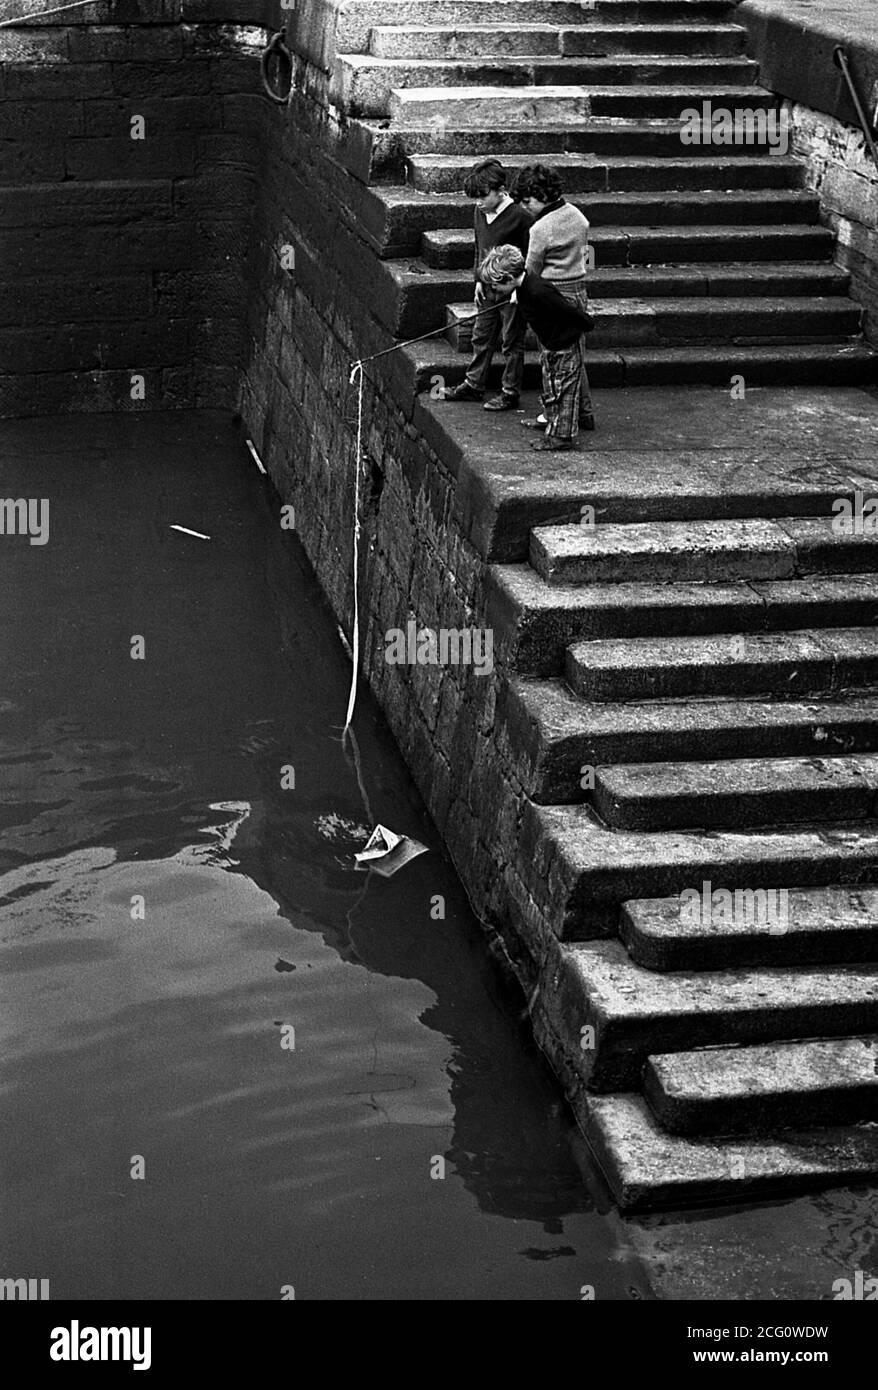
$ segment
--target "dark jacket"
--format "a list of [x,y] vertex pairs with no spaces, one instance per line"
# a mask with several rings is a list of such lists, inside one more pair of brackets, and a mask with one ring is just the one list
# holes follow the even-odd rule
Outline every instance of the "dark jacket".
[[521,312],[534,332],[542,347],[548,351],[560,351],[571,346],[585,332],[589,332],[595,325],[590,315],[584,313],[554,287],[552,283],[526,271],[524,281],[517,291],[517,302]]

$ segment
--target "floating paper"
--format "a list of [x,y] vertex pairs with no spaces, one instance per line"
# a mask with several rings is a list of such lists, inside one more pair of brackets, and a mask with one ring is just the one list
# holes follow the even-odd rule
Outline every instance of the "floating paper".
[[428,847],[409,837],[400,835],[379,824],[372,832],[363,850],[355,854],[355,861],[359,867],[373,870],[381,876],[390,877],[407,863],[427,851]]

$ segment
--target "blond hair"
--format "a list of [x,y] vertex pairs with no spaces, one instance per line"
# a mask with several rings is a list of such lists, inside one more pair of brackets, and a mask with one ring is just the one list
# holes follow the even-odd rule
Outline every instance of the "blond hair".
[[525,258],[517,247],[507,244],[495,247],[486,254],[479,266],[479,278],[485,284],[490,286],[506,280],[518,278],[525,271]]

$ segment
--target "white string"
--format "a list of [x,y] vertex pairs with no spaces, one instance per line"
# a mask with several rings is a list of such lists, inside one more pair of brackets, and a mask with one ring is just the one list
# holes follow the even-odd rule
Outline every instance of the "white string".
[[364,378],[362,361],[358,361],[353,364],[349,379],[351,386],[358,378],[358,403],[355,463],[353,556],[353,624],[351,645],[353,662],[351,683],[344,732],[350,727],[355,707],[357,681],[359,662],[359,613],[358,590],[358,554],[360,529],[359,512],[360,472],[362,453],[362,431]]
[[0,21],[0,28],[16,25],[27,25],[33,20],[89,5],[98,4],[101,0],[74,0],[74,3],[67,4],[44,10],[32,12]]

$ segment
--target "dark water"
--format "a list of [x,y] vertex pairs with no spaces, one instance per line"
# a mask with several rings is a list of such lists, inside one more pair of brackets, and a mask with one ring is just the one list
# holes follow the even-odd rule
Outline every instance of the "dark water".
[[[278,527],[278,503],[224,417],[209,414],[73,419],[0,425],[0,496],[50,499],[50,543],[0,535],[0,986],[2,997],[0,1277],[50,1278],[52,1298],[279,1299],[286,1285],[301,1299],[578,1299],[585,1284],[600,1298],[650,1297],[647,1284],[598,1188],[583,1181],[580,1145],[557,1088],[514,1015],[521,1002],[500,983],[463,893],[374,704],[362,689],[357,718],[362,788],[340,741],[350,666],[295,538]],[[431,847],[390,881],[353,871],[351,857],[375,819]],[[173,532],[171,522],[208,533],[210,542]],[[131,637],[145,639],[145,660],[131,660]],[[445,920],[430,917],[435,895],[445,897]],[[281,789],[283,766],[294,767],[295,789]]]

